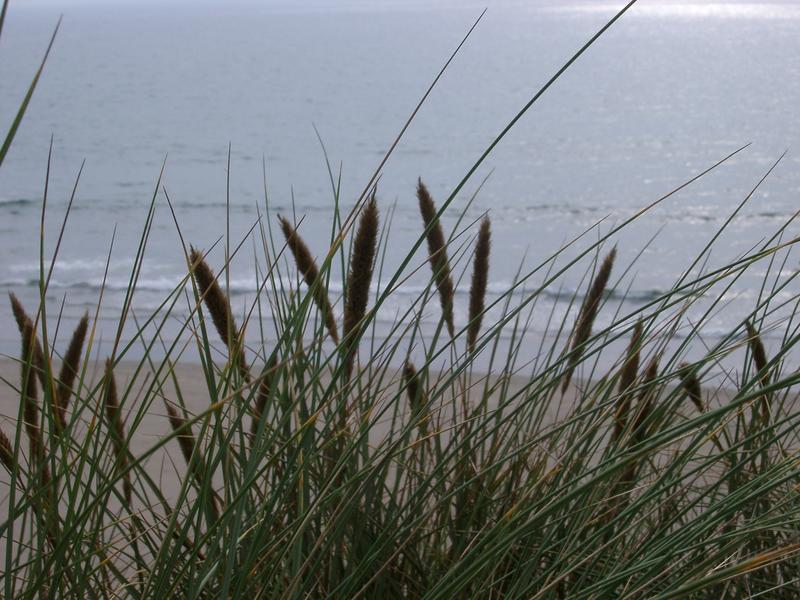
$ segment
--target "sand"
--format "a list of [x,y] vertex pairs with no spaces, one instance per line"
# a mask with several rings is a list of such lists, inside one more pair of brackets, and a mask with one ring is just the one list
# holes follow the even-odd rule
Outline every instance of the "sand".
[[[129,441],[131,453],[135,456],[140,455],[148,450],[161,439],[170,434],[171,430],[162,397],[174,402],[177,396],[173,383],[162,374],[159,379],[166,383],[146,410],[141,410],[143,391],[151,386],[154,378],[149,369],[136,373],[138,362],[122,362],[115,367],[115,375],[120,397],[127,396],[123,409],[123,414],[126,421],[126,431],[130,432],[133,419],[141,419]],[[12,441],[19,412],[19,397],[20,365],[12,359],[0,360],[0,427]],[[202,369],[198,364],[182,363],[174,366],[182,398],[191,414],[198,414],[207,409],[210,403],[207,385]],[[148,470],[153,478],[158,478],[166,495],[171,496],[178,490],[179,478],[175,468],[185,473],[185,466],[176,441],[172,440],[147,460]],[[574,391],[547,409],[547,420],[553,423],[561,412],[561,416],[574,397]],[[370,438],[375,444],[388,433],[388,418],[377,422],[370,432]],[[97,382],[102,375],[103,365],[94,361],[87,370],[87,381]],[[528,381],[525,377],[511,377],[509,385],[512,394],[522,389]],[[0,484],[7,491],[8,473],[0,472]],[[85,430],[87,423],[79,423],[78,430]],[[441,410],[449,411],[451,406],[448,402]],[[393,397],[394,391],[387,390],[386,397]],[[96,394],[98,404],[103,400]],[[478,389],[473,395],[480,396]],[[476,381],[482,376],[473,376]],[[7,495],[0,490],[0,496]]]

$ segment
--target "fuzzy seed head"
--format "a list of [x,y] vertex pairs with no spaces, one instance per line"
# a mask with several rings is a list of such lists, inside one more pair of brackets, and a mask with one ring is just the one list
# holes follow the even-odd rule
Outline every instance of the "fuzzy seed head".
[[758,332],[750,322],[746,321],[745,323],[747,331],[749,345],[754,365],[757,371],[761,373],[762,385],[768,385],[769,375],[767,371],[768,360],[762,340]]
[[322,314],[327,329],[334,343],[339,344],[338,331],[332,307],[315,261],[308,247],[288,220],[279,216],[281,227],[288,246],[294,257],[296,265],[308,287],[312,290],[315,303]]
[[427,428],[427,416],[421,416],[421,412],[427,405],[427,396],[421,386],[420,378],[416,369],[411,361],[407,360],[404,366],[403,373],[403,377],[412,414],[418,419],[420,432],[424,433]]
[[[106,364],[105,392],[104,399],[105,412],[109,427],[112,433],[112,446],[116,460],[116,469],[125,470],[128,464],[126,452],[126,437],[122,420],[116,382],[113,371],[113,363],[112,359],[107,359]],[[126,501],[130,504],[132,499],[132,484],[130,478],[130,472],[126,472],[123,478],[123,490]]]
[[470,290],[469,315],[469,324],[467,342],[469,350],[473,351],[480,331],[485,303],[485,296],[488,283],[489,259],[491,244],[490,220],[487,215],[482,220],[476,244],[473,266],[472,280]]
[[642,334],[642,322],[637,320],[628,348],[625,362],[622,367],[620,375],[619,387],[620,397],[615,416],[614,429],[612,433],[612,440],[616,441],[620,438],[626,426],[631,406],[632,397],[628,390],[634,385],[637,375],[640,356],[640,349]]
[[251,422],[251,437],[255,438],[259,427],[260,421],[264,414],[271,392],[276,369],[278,362],[276,354],[272,354],[267,363],[261,376]]
[[66,413],[72,392],[79,370],[83,346],[88,329],[88,312],[80,320],[72,336],[60,370],[58,386],[58,420],[63,431],[67,424]]
[[1,429],[0,431],[0,461],[10,473],[13,469],[14,463],[13,447],[9,439]]
[[606,255],[591,284],[587,295],[583,303],[576,322],[571,348],[572,352],[562,387],[562,393],[566,391],[571,379],[572,374],[580,359],[583,351],[582,347],[590,338],[594,322],[611,273],[616,255],[616,246]]
[[695,407],[698,412],[704,412],[705,410],[702,400],[702,392],[700,382],[692,368],[688,363],[683,363],[678,367],[678,372],[681,378],[684,391],[686,395]]
[[250,381],[249,369],[246,362],[239,332],[232,314],[229,301],[218,282],[213,272],[204,259],[202,253],[191,247],[190,258],[192,272],[201,297],[205,303],[220,338],[228,349],[231,356],[235,361],[239,373],[246,382]]
[[343,335],[346,340],[350,340],[347,350],[348,354],[346,358],[346,375],[350,377],[356,354],[354,344],[357,337],[354,333],[365,315],[368,301],[378,238],[379,218],[374,190],[371,198],[362,211],[353,246],[347,284],[347,295],[344,314]]
[[443,316],[450,336],[454,338],[453,304],[454,296],[454,288],[449,261],[447,256],[445,236],[440,221],[437,217],[435,204],[425,185],[419,178],[417,190],[420,210],[426,230],[429,260],[439,294]]

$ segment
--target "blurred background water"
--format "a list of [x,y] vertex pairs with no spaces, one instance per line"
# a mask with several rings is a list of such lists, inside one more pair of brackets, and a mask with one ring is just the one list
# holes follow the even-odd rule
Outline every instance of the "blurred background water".
[[[231,246],[242,240],[260,214],[274,225],[277,212],[303,219],[299,230],[319,257],[330,241],[333,194],[315,125],[341,178],[341,205],[350,208],[428,84],[484,7],[484,3],[464,1],[202,3],[12,2],[0,45],[0,118],[9,124],[42,55],[58,14],[65,16],[50,59],[14,145],[0,171],[0,286],[35,308],[38,297],[39,224],[49,143],[54,136],[44,254],[49,259],[80,164],[86,161],[48,292],[50,319],[62,302],[65,329],[87,309],[94,314],[115,230],[97,336],[107,341],[114,335],[139,238],[164,159],[164,180],[186,240],[208,250],[225,232],[228,197]],[[633,310],[671,285],[785,149],[788,154],[716,243],[708,266],[719,265],[766,240],[797,210],[800,185],[800,5],[795,2],[678,2],[642,0],[545,94],[487,159],[446,214],[445,226],[452,227],[485,176],[487,180],[466,213],[462,226],[490,211],[493,233],[490,294],[507,290],[518,268],[532,269],[563,243],[601,223],[564,255],[573,256],[615,225],[743,145],[750,147],[615,235],[623,310]],[[422,228],[413,188],[420,175],[438,201],[443,201],[493,138],[556,69],[622,6],[617,2],[556,2],[503,0],[489,3],[486,15],[418,115],[382,173],[377,194],[384,217],[395,207],[384,272],[389,272],[412,246]],[[156,309],[185,273],[179,237],[161,189],[133,307],[139,319]],[[704,330],[710,341],[732,329],[754,308],[769,265],[766,261],[751,268],[728,290]],[[562,317],[590,262],[587,258],[544,294],[528,325],[532,340],[542,336],[551,313]],[[233,262],[230,283],[238,313],[253,300],[257,279],[252,258],[261,238],[249,237]],[[423,268],[398,291],[380,314],[383,331],[416,296],[430,274]],[[19,343],[7,301],[0,301],[0,352],[16,355]],[[798,267],[791,257],[772,266],[770,283],[785,281]],[[687,324],[699,319],[715,295],[687,312]],[[467,276],[456,310],[456,321],[465,322]],[[222,265],[224,242],[211,251],[211,265]],[[798,287],[791,282],[778,298],[791,300]],[[544,273],[536,273],[527,288],[542,284]],[[175,314],[188,314],[185,300]],[[427,318],[437,318],[435,300]],[[425,260],[420,250],[411,266]],[[265,205],[264,172],[270,208]],[[779,340],[780,330],[764,333]],[[799,234],[790,226],[785,238]]]

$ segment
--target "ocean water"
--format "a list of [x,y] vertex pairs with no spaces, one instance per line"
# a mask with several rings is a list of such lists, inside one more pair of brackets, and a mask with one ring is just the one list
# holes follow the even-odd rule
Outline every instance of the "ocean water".
[[[137,318],[146,319],[186,274],[180,240],[164,195],[169,194],[185,241],[211,251],[211,265],[221,266],[227,230],[232,248],[244,241],[231,266],[230,287],[238,315],[254,298],[257,278],[253,259],[261,245],[256,220],[275,225],[277,214],[294,215],[313,252],[322,257],[330,242],[333,194],[318,131],[340,184],[342,209],[350,208],[433,77],[482,11],[483,2],[389,2],[234,3],[12,2],[0,46],[0,123],[9,124],[60,13],[64,19],[50,59],[11,152],[0,169],[0,287],[33,309],[38,303],[39,232],[49,144],[53,140],[44,245],[48,264],[80,166],[84,164],[48,290],[49,318],[54,324],[63,301],[61,339],[85,310],[94,311],[104,288],[96,336],[107,343],[113,337],[149,204],[155,193],[156,211],[132,308]],[[445,215],[445,226],[464,232],[453,247],[464,249],[455,271],[468,270],[472,223],[488,210],[493,228],[490,296],[495,299],[510,286],[518,270],[531,271],[566,242],[585,234],[563,253],[562,265],[618,224],[741,147],[750,145],[717,169],[672,196],[609,240],[618,247],[613,308],[629,313],[669,288],[725,223],[705,268],[710,270],[765,242],[800,208],[800,6],[795,2],[721,2],[641,0],[542,97],[483,163]],[[497,134],[559,66],[616,12],[621,2],[508,1],[490,2],[485,15],[415,119],[381,174],[377,195],[384,218],[394,209],[383,273],[390,273],[422,232],[414,191],[419,176],[441,203]],[[683,316],[688,328],[723,294],[703,329],[709,344],[735,327],[756,307],[763,283],[783,285],[776,299],[794,305],[796,256],[783,253],[748,268],[727,290],[717,286]],[[544,292],[527,325],[532,345],[545,332],[550,316],[571,318],[569,299],[584,289],[590,254]],[[378,316],[384,333],[425,287],[427,266],[409,277]],[[0,300],[0,353],[15,355],[20,344],[7,301]],[[731,222],[728,218],[785,150],[787,154]],[[468,275],[460,284],[455,320],[465,322]],[[543,284],[545,273],[535,272],[518,298]],[[763,332],[774,347],[783,331]],[[800,233],[792,224],[782,236],[787,241]],[[407,270],[425,263],[420,249]],[[175,315],[188,314],[186,301],[177,303]],[[435,300],[424,317],[436,319]]]

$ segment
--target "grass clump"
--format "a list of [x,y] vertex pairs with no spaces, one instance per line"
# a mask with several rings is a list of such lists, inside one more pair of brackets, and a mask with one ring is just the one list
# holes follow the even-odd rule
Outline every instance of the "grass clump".
[[[766,289],[736,329],[709,344],[703,332],[731,282],[752,266],[788,260],[793,244],[780,241],[791,220],[749,253],[717,267],[690,270],[658,296],[631,308],[611,278],[617,247],[602,255],[632,218],[582,246],[581,239],[521,271],[509,289],[489,297],[491,232],[489,217],[446,233],[441,218],[486,154],[438,208],[420,178],[416,191],[421,217],[418,237],[400,252],[400,266],[384,273],[389,228],[371,181],[346,215],[335,188],[332,241],[317,260],[294,223],[278,216],[279,235],[259,220],[216,270],[224,274],[244,242],[255,232],[256,291],[240,314],[212,268],[210,256],[184,244],[187,272],[156,310],[137,315],[130,309],[152,224],[153,205],[148,214],[111,355],[102,357],[94,336],[97,319],[81,318],[61,360],[48,333],[47,273],[42,266],[40,302],[32,318],[15,295],[10,298],[22,339],[18,382],[5,382],[19,402],[14,433],[0,432],[0,451],[7,510],[0,526],[4,566],[0,583],[4,597],[129,598],[682,598],[794,597],[800,592],[797,373],[790,359],[798,334],[794,309],[800,297],[785,298],[795,274]],[[532,341],[528,325],[545,297],[568,274],[600,255],[585,294],[569,297],[570,313],[550,320],[542,338]],[[426,287],[378,333],[377,319],[409,275],[426,271]],[[459,318],[458,274],[468,267],[456,240],[476,236],[466,319]],[[598,36],[594,37],[537,93],[510,126]],[[338,265],[346,283],[340,298],[328,284]],[[781,342],[767,354],[767,333],[782,330]],[[180,361],[191,353],[200,364],[189,375]],[[178,322],[176,339],[163,340],[162,331]],[[686,311],[703,304],[701,319],[687,320]],[[707,264],[712,242],[691,265]],[[523,359],[525,347],[540,344],[533,360]]]
[[[280,221],[294,265],[271,259],[252,308],[267,300],[272,308],[274,336],[254,344],[233,321],[231,303],[204,257],[192,249],[187,276],[150,320],[175,319],[175,299],[187,297],[186,344],[196,348],[202,385],[187,380],[172,362],[186,350],[147,351],[141,360],[127,359],[132,346],[120,340],[97,380],[89,378],[80,357],[91,321],[82,317],[72,337],[57,381],[49,340],[37,341],[32,320],[15,296],[11,300],[21,328],[20,424],[15,439],[0,436],[0,455],[12,491],[3,530],[6,550],[3,586],[15,598],[49,591],[63,597],[261,596],[370,597],[670,597],[797,592],[796,525],[800,516],[794,455],[798,429],[793,372],[782,374],[782,362],[770,362],[752,316],[697,360],[683,360],[703,328],[695,323],[684,340],[674,337],[686,308],[728,278],[730,266],[697,277],[627,315],[607,307],[614,250],[605,256],[576,312],[575,325],[563,352],[555,351],[560,339],[535,363],[520,362],[524,328],[541,290],[515,296],[514,288],[560,256],[548,259],[495,300],[487,301],[489,218],[479,224],[467,316],[461,325],[450,312],[426,310],[432,295],[424,290],[386,337],[368,336],[369,355],[354,359],[391,287],[371,292],[373,266],[386,237],[378,233],[379,205],[373,193],[360,209],[350,253],[344,253],[344,229],[321,266],[309,267],[310,251],[284,219]],[[334,343],[333,303],[322,285],[340,252],[348,274],[341,341]],[[755,367],[741,385],[703,389],[702,382],[738,353]],[[152,458],[165,456],[176,485],[164,487]],[[746,268],[787,247],[774,245],[737,262]],[[160,413],[168,432],[154,439],[142,423]],[[754,308],[761,321],[779,313],[771,296]],[[202,326],[201,303],[212,317],[214,336]],[[441,340],[436,333],[453,317],[453,335]],[[786,355],[795,339],[788,333],[779,353]],[[425,240],[431,222],[421,221],[419,240]],[[299,287],[292,286],[289,268],[300,273]],[[438,288],[438,272],[432,272],[429,289]],[[505,345],[503,331],[519,330]],[[95,356],[90,335],[85,358]],[[579,254],[596,252],[602,239]],[[196,301],[185,290],[196,282]],[[227,352],[215,354],[216,337]],[[121,367],[128,383],[117,384]],[[183,459],[171,461],[173,447]]]

